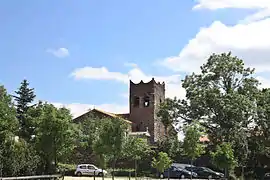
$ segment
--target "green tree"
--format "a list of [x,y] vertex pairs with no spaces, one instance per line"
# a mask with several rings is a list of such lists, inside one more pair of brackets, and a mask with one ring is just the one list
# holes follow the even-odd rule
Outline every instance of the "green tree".
[[19,126],[18,122],[16,118],[16,110],[11,100],[11,96],[7,94],[7,93],[6,89],[2,86],[0,86],[0,144],[6,142],[4,141],[8,138],[14,137],[19,128]]
[[183,154],[182,142],[179,141],[177,136],[170,136],[170,137],[163,139],[158,143],[158,151],[166,152],[173,160],[174,160],[178,159],[176,158]]
[[112,119],[104,119],[100,120],[101,124],[99,127],[97,135],[98,138],[95,140],[94,147],[99,145],[99,148],[98,153],[101,154],[101,152],[104,156],[109,158],[112,162],[113,166],[112,179],[114,179],[114,171],[116,162],[122,154],[123,152],[124,139],[127,132],[127,125],[122,119],[118,118],[114,118]]
[[212,159],[214,164],[219,168],[225,170],[225,174],[226,176],[227,177],[233,169],[236,164],[235,158],[234,155],[234,151],[231,144],[229,143],[222,143],[222,144],[217,146],[216,151],[211,153]]
[[54,170],[51,162],[54,162],[56,168],[58,162],[63,162],[67,161],[70,154],[75,147],[75,143],[77,135],[77,129],[76,125],[72,121],[72,117],[68,109],[62,108],[58,109],[51,104],[46,103],[42,105],[42,114],[39,119],[38,125],[36,130],[37,132],[36,139],[36,143],[37,149],[42,159],[44,166],[44,171],[47,173]]
[[[186,156],[190,158],[192,164],[195,159],[199,157],[204,153],[205,153],[205,147],[199,140],[201,136],[202,138],[203,133],[203,129],[200,125],[199,123],[194,122],[189,125],[188,125],[184,131],[185,136],[183,146],[183,150]],[[192,179],[192,174],[191,177]]]
[[33,88],[29,88],[29,83],[28,81],[24,79],[21,83],[21,85],[18,90],[19,91],[15,91],[16,95],[14,97],[16,102],[17,110],[17,116],[19,120],[20,124],[20,129],[19,136],[23,138],[28,142],[30,141],[34,131],[33,122],[30,121],[27,117],[27,111],[31,105],[31,104],[36,96],[34,93],[34,89]]
[[12,171],[8,169],[12,169],[12,164],[8,164],[7,161],[10,157],[9,155],[13,149],[9,148],[8,148],[7,144],[13,139],[15,138],[15,133],[18,132],[19,126],[18,122],[16,118],[16,110],[11,100],[11,96],[9,95],[4,87],[5,86],[0,86],[0,175],[6,175]]
[[159,152],[158,155],[158,157],[157,158],[153,157],[152,163],[152,167],[157,169],[160,174],[164,173],[165,170],[171,167],[172,163],[172,161],[170,157],[169,157],[167,153],[163,152]]
[[182,85],[186,91],[186,96],[187,100],[182,100],[179,106],[181,117],[189,122],[193,120],[200,121],[203,126],[206,127],[207,132],[212,143],[216,144],[222,141],[234,141],[236,130],[241,127],[247,128],[247,127],[256,117],[256,98],[258,91],[258,82],[252,75],[255,69],[245,68],[243,60],[233,56],[229,53],[223,53],[221,54],[213,54],[201,68],[201,73],[197,74],[193,73],[185,78]]
[[151,149],[146,139],[134,137],[127,136],[125,140],[123,151],[124,156],[132,160],[134,160],[135,178],[137,178],[137,167],[138,161],[145,157],[151,153]]
[[169,135],[168,130],[169,127],[172,127],[173,123],[177,122],[177,119],[179,116],[178,100],[176,98],[172,99],[168,98],[164,100],[166,101],[160,105],[159,110],[157,114],[161,121],[164,126],[165,130],[165,134],[168,136]]

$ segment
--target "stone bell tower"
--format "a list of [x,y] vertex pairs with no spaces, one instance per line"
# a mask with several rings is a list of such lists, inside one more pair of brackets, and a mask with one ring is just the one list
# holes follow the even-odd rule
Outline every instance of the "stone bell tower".
[[148,130],[151,136],[150,141],[152,144],[155,143],[165,135],[164,127],[160,120],[158,119],[157,114],[160,103],[164,102],[165,98],[165,83],[158,83],[153,79],[149,82],[145,83],[142,81],[136,84],[130,81],[130,92],[129,103],[130,113],[129,120],[133,122],[132,131],[135,132],[142,132]]

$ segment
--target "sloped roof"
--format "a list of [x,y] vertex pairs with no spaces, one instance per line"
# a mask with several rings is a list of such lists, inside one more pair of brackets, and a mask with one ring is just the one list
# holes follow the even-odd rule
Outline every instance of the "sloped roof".
[[83,114],[78,117],[74,118],[74,120],[79,119],[79,118],[88,114],[92,112],[97,112],[113,118],[117,118],[121,119],[126,122],[130,124],[132,124],[132,122],[128,120],[123,118],[124,117],[119,116],[116,114],[108,112],[98,109],[95,108]]

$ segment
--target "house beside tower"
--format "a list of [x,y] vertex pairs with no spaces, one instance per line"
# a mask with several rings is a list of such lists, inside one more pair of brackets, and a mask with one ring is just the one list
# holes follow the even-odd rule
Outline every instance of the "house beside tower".
[[127,122],[130,126],[130,130],[129,135],[134,136],[144,137],[148,138],[148,139],[151,144],[155,144],[165,136],[165,130],[163,125],[156,115],[159,109],[160,104],[165,101],[165,83],[156,82],[153,77],[152,80],[148,82],[141,81],[136,84],[130,80],[129,93],[129,113],[118,114],[97,109],[93,109],[74,119],[74,122],[80,122],[86,119],[91,115],[95,115],[101,118],[103,117],[112,118],[118,118],[123,120]]

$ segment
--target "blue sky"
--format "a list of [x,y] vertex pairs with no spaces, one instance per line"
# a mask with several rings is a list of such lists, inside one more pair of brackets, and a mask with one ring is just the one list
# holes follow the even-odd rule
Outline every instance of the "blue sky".
[[[109,111],[127,111],[127,95],[128,89],[127,78],[136,81],[142,79],[146,81],[153,77],[166,82],[168,91],[167,96],[184,97],[184,92],[181,88],[180,80],[188,73],[196,70],[210,53],[231,50],[237,55],[248,59],[246,64],[258,67],[261,74],[260,79],[265,82],[268,76],[267,60],[262,59],[268,56],[266,47],[269,47],[265,37],[260,36],[268,34],[262,28],[270,24],[266,15],[260,19],[252,18],[253,14],[260,13],[260,10],[270,8],[269,3],[257,5],[255,1],[250,0],[251,4],[243,3],[235,4],[228,1],[216,6],[213,0],[199,1],[188,0],[184,1],[174,0],[169,1],[159,0],[138,1],[117,0],[113,1],[105,0],[91,0],[85,1],[63,0],[54,1],[50,0],[37,1],[31,0],[26,1],[4,0],[0,2],[0,63],[0,84],[4,85],[11,94],[25,77],[35,89],[38,99],[45,100],[58,105],[63,104],[70,108],[76,116],[94,105]],[[265,56],[256,62],[247,58],[259,52]],[[245,32],[249,36],[257,36],[255,42],[253,38],[238,38]],[[194,8],[198,4],[203,7]]]

